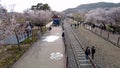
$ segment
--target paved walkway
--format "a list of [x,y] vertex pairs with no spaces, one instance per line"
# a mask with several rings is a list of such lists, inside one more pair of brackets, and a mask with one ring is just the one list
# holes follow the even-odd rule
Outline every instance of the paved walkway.
[[52,30],[51,31],[47,31],[41,39],[34,44],[32,46],[17,62],[11,67],[13,68],[65,68],[66,63],[65,60],[64,44],[61,36],[62,32],[62,28],[60,27],[52,27]]

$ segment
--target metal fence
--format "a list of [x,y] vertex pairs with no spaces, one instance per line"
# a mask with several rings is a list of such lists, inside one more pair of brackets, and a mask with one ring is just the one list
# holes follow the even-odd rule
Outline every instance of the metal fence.
[[[5,39],[4,40],[4,44],[18,44],[17,39],[15,35],[12,35],[10,36]],[[29,33],[24,32],[19,34],[18,37],[19,42],[25,41],[24,40],[32,35],[32,31],[27,32]]]
[[90,31],[101,37],[106,40],[110,42],[118,47],[120,47],[120,35],[118,34],[113,33],[106,30],[101,29],[97,27],[93,28],[91,26],[87,25],[85,25],[85,28]]

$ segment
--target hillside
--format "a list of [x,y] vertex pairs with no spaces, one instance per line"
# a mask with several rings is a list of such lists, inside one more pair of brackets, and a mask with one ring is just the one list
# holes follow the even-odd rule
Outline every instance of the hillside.
[[76,12],[82,10],[90,10],[98,8],[107,8],[120,7],[120,3],[114,3],[102,2],[98,2],[98,3],[84,4],[79,6],[75,8],[70,8],[64,11],[66,13],[72,12]]

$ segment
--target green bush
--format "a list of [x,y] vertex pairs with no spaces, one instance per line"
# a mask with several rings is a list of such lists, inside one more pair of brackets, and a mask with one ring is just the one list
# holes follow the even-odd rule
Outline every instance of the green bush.
[[43,27],[42,28],[43,33],[45,33],[46,32],[48,28],[46,28],[45,26]]
[[20,43],[24,44],[29,44],[33,41],[29,38],[27,38],[22,42]]
[[111,32],[114,31],[112,30],[114,29],[109,26],[108,25],[106,29]]
[[109,31],[118,32],[120,32],[120,26],[109,25],[108,28]]

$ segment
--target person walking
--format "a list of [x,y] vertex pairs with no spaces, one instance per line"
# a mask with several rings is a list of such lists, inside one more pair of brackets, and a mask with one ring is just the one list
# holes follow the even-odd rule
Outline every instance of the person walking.
[[94,59],[94,55],[96,51],[95,47],[93,46],[92,46],[91,50],[92,56],[91,54],[92,58],[93,59]]
[[64,28],[62,32],[62,36],[64,39]]
[[52,28],[52,27],[50,25],[49,30],[50,32]]
[[89,59],[90,51],[90,50],[89,46],[87,46],[85,51],[86,59],[88,60]]

